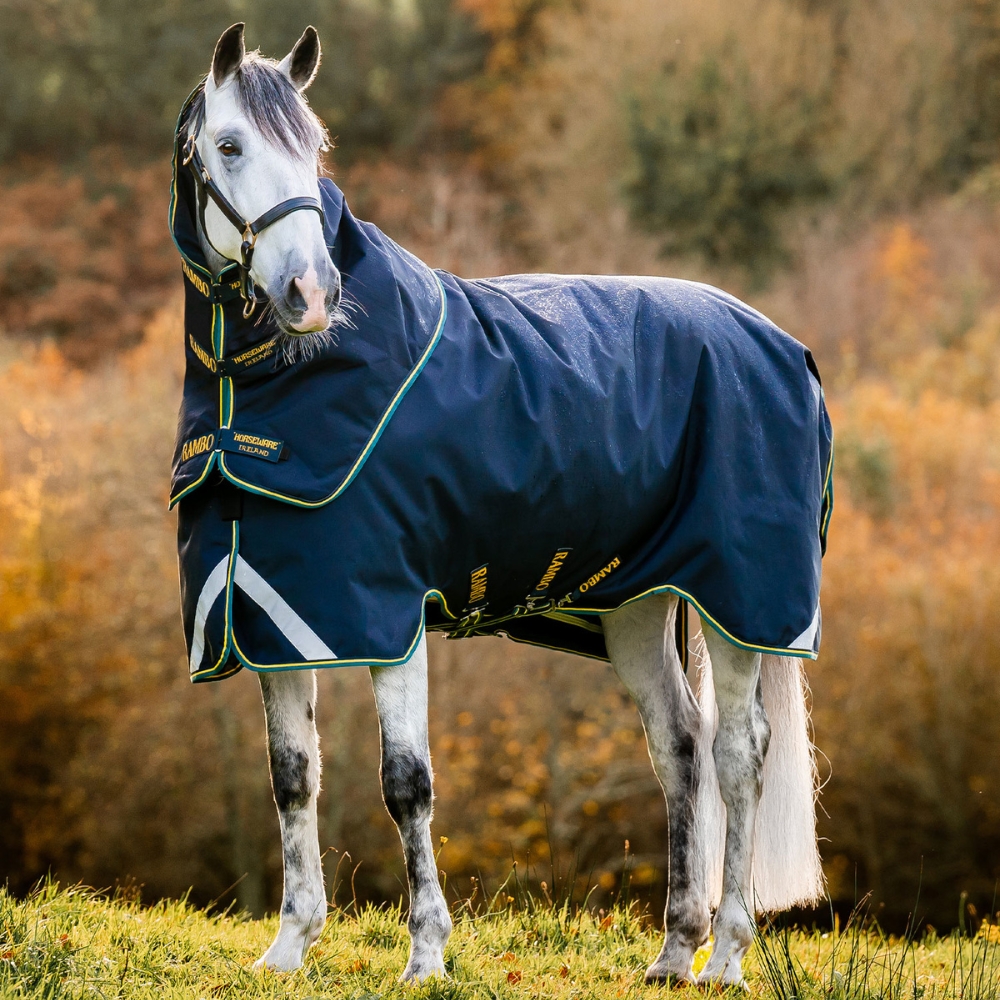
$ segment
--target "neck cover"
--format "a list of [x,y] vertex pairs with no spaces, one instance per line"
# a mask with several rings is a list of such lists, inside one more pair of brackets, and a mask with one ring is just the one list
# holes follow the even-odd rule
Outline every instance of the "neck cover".
[[179,542],[184,624],[193,680],[216,679],[238,671],[405,662],[426,626],[457,637],[491,634],[606,659],[600,614],[651,593],[669,591],[683,598],[732,643],[755,650],[813,658],[818,648],[820,563],[832,504],[832,436],[818,375],[808,351],[748,306],[709,286],[667,279],[528,275],[469,282],[431,270],[371,225],[355,220],[334,184],[320,180],[328,246],[356,312],[336,343],[311,360],[286,365],[274,345],[275,326],[243,319],[235,267],[213,278],[198,247],[192,185],[176,154],[171,222],[185,277],[186,369],[170,504],[179,504]]

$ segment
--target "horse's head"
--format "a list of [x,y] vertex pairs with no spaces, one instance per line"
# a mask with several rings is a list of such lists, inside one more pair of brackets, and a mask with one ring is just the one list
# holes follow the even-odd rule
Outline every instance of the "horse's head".
[[[204,113],[192,117],[198,155],[223,196],[243,220],[260,220],[266,213],[290,199],[303,198],[319,202],[319,159],[328,142],[325,129],[301,94],[313,80],[322,55],[316,30],[309,26],[288,55],[280,63],[245,51],[243,23],[232,26],[220,37],[204,87]],[[325,246],[321,216],[317,211],[293,209],[254,235],[250,271],[253,281],[267,292],[278,323],[285,333],[296,336],[327,330],[339,317],[341,280]],[[201,237],[209,260],[221,264],[212,254],[240,262],[242,245],[247,237],[212,198],[206,198]]]

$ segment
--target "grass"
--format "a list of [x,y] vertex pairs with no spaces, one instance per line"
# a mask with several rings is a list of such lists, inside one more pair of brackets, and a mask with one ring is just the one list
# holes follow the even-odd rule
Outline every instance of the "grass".
[[[355,914],[336,909],[302,970],[292,974],[255,973],[249,968],[276,932],[277,918],[255,921],[228,914],[198,910],[183,901],[166,901],[147,908],[128,898],[110,898],[82,888],[63,889],[49,883],[22,901],[0,890],[0,997],[37,998],[226,998],[346,998],[350,1000],[450,1000],[454,998],[609,998],[662,996],[666,989],[643,986],[643,970],[659,949],[659,933],[633,908],[595,914],[501,896],[491,908],[476,913],[469,906],[455,912],[455,931],[445,954],[450,977],[415,987],[396,982],[407,958],[407,937],[400,907],[366,907]],[[895,939],[850,922],[843,931],[829,933],[767,929],[759,939],[746,964],[752,996],[774,1000],[932,1000],[996,1000],[1000,995],[1000,937],[995,926],[978,935]],[[676,991],[678,998],[702,996],[695,988]],[[701,949],[695,967],[703,966],[708,949]]]

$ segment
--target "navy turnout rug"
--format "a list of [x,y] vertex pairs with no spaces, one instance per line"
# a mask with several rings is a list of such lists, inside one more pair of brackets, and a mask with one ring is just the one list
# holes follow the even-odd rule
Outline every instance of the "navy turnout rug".
[[193,680],[221,679],[244,666],[257,670],[405,662],[425,627],[457,637],[492,634],[597,658],[607,658],[599,615],[658,590],[677,593],[729,640],[750,649],[812,658],[818,649],[820,565],[831,508],[832,435],[819,378],[809,351],[754,310],[716,288],[671,279],[526,275],[471,281],[428,268],[372,225],[355,220],[334,183],[321,179],[327,243],[348,298],[361,305],[337,342],[309,361],[285,364],[274,342],[276,326],[243,319],[235,265],[213,278],[197,245],[192,182],[175,155],[171,225],[184,270],[186,372],[173,470],[171,505],[179,505],[179,546],[184,626]]

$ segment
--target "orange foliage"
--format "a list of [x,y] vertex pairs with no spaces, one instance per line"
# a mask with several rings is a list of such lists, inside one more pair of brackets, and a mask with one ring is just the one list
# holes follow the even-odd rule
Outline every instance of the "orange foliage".
[[4,210],[0,217],[0,328],[12,335],[55,336],[67,358],[77,362],[93,360],[99,354],[139,340],[145,324],[176,280],[176,263],[164,233],[164,194],[169,175],[162,165],[139,169],[125,167],[113,153],[93,156],[84,174],[68,175],[48,164],[28,178],[23,167],[16,176],[0,177],[4,187]]
[[[18,231],[4,231],[29,260],[63,260],[108,312],[92,323],[66,283],[0,300],[2,321],[13,334],[66,331],[54,340],[0,339],[0,732],[0,854],[19,889],[50,867],[63,877],[105,884],[132,875],[154,896],[196,887],[195,898],[207,902],[247,873],[235,893],[254,912],[280,900],[278,836],[266,771],[259,698],[249,675],[206,690],[188,686],[178,619],[173,517],[163,507],[180,377],[179,300],[151,313],[177,273],[153,191],[162,173],[122,175],[154,207],[129,214],[53,173],[49,215],[41,181],[15,187]],[[987,894],[1000,871],[1000,752],[995,721],[1000,715],[1000,408],[995,215],[948,204],[888,228],[876,223],[830,263],[816,243],[792,293],[774,296],[790,329],[823,331],[831,313],[806,284],[866,291],[865,311],[839,314],[866,364],[826,378],[838,447],[837,503],[824,572],[824,654],[812,670],[817,742],[831,762],[821,825],[834,898],[852,898],[855,874],[906,915],[923,864],[923,905],[945,922],[961,889]],[[621,882],[627,839],[632,879],[658,907],[662,898],[667,820],[635,711],[606,666],[487,638],[453,643],[431,639],[432,741],[436,770],[436,825],[451,896],[491,891],[516,857],[555,894],[570,882],[602,904]],[[354,864],[360,897],[397,898],[403,876],[397,836],[378,792],[378,738],[369,685],[363,671],[325,671],[318,710],[326,766],[320,812],[330,883],[345,901]],[[473,275],[528,267],[502,240],[505,206],[475,175],[438,166],[423,171],[384,164],[352,170],[343,181],[354,208],[431,261]],[[610,259],[651,271],[651,256],[624,230],[608,229],[603,244],[565,237],[575,259],[601,270]],[[982,287],[969,318],[953,306],[964,288],[946,268],[962,260]],[[110,359],[106,349],[141,319],[144,339]],[[128,261],[125,250],[151,220],[142,260]],[[956,231],[979,256],[951,253]],[[843,337],[825,341],[830,371]],[[111,249],[91,257],[90,244],[100,239]],[[1,257],[7,282],[16,258]]]

